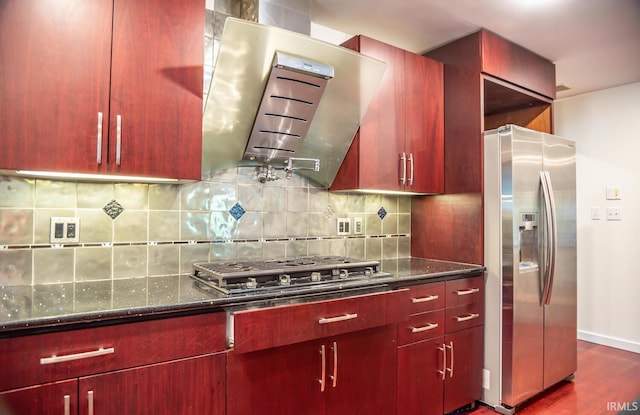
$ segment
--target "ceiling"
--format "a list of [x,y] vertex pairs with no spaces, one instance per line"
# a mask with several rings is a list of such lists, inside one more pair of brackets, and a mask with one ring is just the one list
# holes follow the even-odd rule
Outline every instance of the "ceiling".
[[311,18],[314,23],[351,35],[363,34],[419,54],[483,28],[502,36],[554,62],[556,66],[556,83],[570,88],[557,94],[557,99],[640,81],[640,0],[382,0],[311,0]]

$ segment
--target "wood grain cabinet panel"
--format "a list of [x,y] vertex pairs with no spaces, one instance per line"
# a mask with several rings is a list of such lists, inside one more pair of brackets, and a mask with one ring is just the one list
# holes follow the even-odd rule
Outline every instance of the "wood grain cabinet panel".
[[204,3],[196,0],[145,0],[132,2],[125,0],[63,0],[56,2],[29,0],[6,0],[0,7],[0,54],[7,63],[0,72],[0,131],[3,150],[0,154],[0,169],[120,174],[191,179],[200,179]]
[[[480,399],[482,390],[484,295],[482,276],[435,283],[427,283],[409,287],[410,293],[441,291],[443,300],[439,309],[427,312],[412,314],[407,322],[398,323],[398,355],[397,414],[408,413],[438,415],[455,411],[465,406],[474,405],[476,400]],[[415,327],[428,329],[415,332]]]
[[21,414],[119,414],[201,414],[224,415],[226,410],[226,314],[219,312],[215,313],[161,319],[0,339],[0,365],[3,373],[0,379],[0,413]]
[[440,193],[444,191],[444,107],[443,68],[441,63],[361,35],[344,42],[344,46],[386,63],[386,69],[380,84],[370,103],[361,125],[330,190],[380,190],[422,193]]

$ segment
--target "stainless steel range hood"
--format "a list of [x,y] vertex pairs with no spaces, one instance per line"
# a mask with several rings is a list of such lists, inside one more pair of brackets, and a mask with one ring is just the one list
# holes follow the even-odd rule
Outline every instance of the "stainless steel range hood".
[[[333,181],[383,74],[385,67],[384,63],[349,50],[291,31],[232,18],[227,18],[203,117],[203,178],[210,177],[216,170],[238,166],[269,164],[278,169],[286,166],[290,158],[319,160],[319,171],[307,170],[298,171],[328,188]],[[290,110],[299,104],[302,112]]]

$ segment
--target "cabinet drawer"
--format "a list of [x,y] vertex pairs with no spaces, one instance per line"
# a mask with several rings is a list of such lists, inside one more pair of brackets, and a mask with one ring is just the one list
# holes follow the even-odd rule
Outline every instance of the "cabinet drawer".
[[445,322],[445,329],[446,333],[450,333],[476,326],[482,325],[484,321],[483,303],[479,302],[477,303],[467,304],[449,308],[446,309]]
[[408,321],[404,321],[398,324],[398,345],[400,346],[439,336],[444,335],[445,325],[445,311],[442,309],[434,311],[411,315]]
[[224,350],[226,344],[225,313],[220,312],[139,322],[24,336],[12,338],[0,339],[0,365],[4,374],[0,379],[0,390],[4,390],[137,366],[182,358]]
[[446,281],[446,307],[472,303],[476,302],[483,301],[484,297],[484,277],[475,277],[473,278],[469,278]]
[[407,319],[409,315],[409,290],[400,290],[329,300],[235,312],[233,316],[233,343],[235,353],[243,353],[291,344],[390,324]]
[[445,302],[445,282],[439,282],[437,283],[428,283],[409,287],[410,291],[411,311],[412,314],[444,308]]

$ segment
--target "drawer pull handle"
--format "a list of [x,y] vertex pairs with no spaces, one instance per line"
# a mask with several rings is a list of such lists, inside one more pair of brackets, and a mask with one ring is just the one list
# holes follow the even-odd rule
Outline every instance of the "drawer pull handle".
[[325,324],[344,321],[354,319],[358,317],[357,313],[347,313],[347,314],[340,316],[328,318],[322,318],[318,320],[319,325],[320,324]]
[[470,288],[472,289],[464,290],[459,290],[455,293],[459,296],[467,295],[476,293],[480,291],[480,289],[478,288]]
[[333,376],[331,376],[332,382],[332,386],[334,389],[337,385],[338,363],[337,344],[334,340],[333,345],[331,348],[333,352]]
[[433,301],[438,299],[440,297],[437,295],[430,295],[426,297],[416,298],[412,298],[412,303],[419,303]]
[[479,314],[477,313],[470,313],[464,316],[457,316],[455,317],[458,323],[459,322],[468,321],[479,317]]
[[418,333],[428,331],[436,328],[439,326],[438,323],[431,323],[427,325],[422,327],[412,327],[411,329],[412,333]]
[[443,365],[442,370],[438,370],[437,373],[441,374],[441,380],[445,380],[447,368],[446,355],[446,348],[445,344],[442,344],[442,347],[438,347],[437,349],[443,352]]
[[320,353],[321,355],[321,378],[319,379],[320,387],[321,387],[320,391],[324,393],[326,381],[326,360],[325,349],[325,345],[321,345]]
[[450,349],[451,350],[450,357],[451,355],[450,363],[450,367],[445,370],[449,372],[449,377],[452,378],[454,373],[454,345],[453,341],[450,341],[449,345],[444,346]]
[[112,347],[106,349],[101,347],[97,350],[79,353],[60,356],[54,355],[50,357],[40,359],[40,364],[44,365],[76,360],[100,356],[114,353],[115,349]]
[[70,415],[70,395],[64,395],[64,415]]
[[87,392],[88,406],[88,415],[94,415],[94,390],[93,392],[92,390]]

